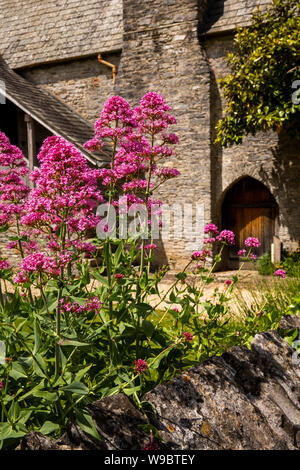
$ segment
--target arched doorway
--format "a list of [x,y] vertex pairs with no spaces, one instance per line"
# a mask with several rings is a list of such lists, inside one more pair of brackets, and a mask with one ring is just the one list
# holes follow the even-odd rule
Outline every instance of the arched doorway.
[[227,267],[234,269],[239,265],[239,257],[236,255],[238,250],[244,248],[244,242],[247,237],[257,237],[261,243],[261,247],[256,249],[255,253],[260,256],[271,251],[271,246],[275,232],[275,224],[278,213],[278,205],[267,187],[255,179],[250,177],[244,177],[228,190],[222,205],[222,227],[233,231],[236,236],[236,245],[228,250]]

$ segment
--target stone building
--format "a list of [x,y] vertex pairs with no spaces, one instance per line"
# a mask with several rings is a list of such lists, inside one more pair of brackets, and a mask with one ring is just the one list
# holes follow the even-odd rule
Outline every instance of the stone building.
[[[0,128],[25,151],[31,166],[35,163],[36,150],[47,135],[54,134],[62,135],[83,151],[82,144],[93,135],[92,125],[108,97],[117,94],[124,96],[134,106],[146,91],[156,91],[164,95],[178,121],[176,130],[181,140],[175,160],[166,163],[179,169],[181,176],[166,183],[157,195],[168,204],[190,204],[203,206],[204,222],[214,222],[221,227],[235,230],[240,245],[247,236],[257,236],[263,241],[260,253],[269,252],[280,240],[285,250],[295,250],[299,247],[300,229],[299,178],[300,174],[299,149],[284,136],[271,132],[245,138],[242,145],[221,149],[214,144],[216,124],[221,116],[223,104],[218,79],[227,73],[226,54],[233,49],[233,38],[236,27],[246,25],[255,6],[266,8],[271,0],[87,0],[0,0],[0,84],[6,91],[6,102],[0,105]],[[160,250],[160,261],[178,267],[189,257],[191,249],[191,236],[187,233],[182,237],[164,240]],[[236,250],[228,253],[223,267],[237,267]],[[85,152],[86,157],[94,164],[104,164],[98,158]],[[112,67],[98,61],[98,53],[103,61],[116,66],[117,76],[113,78]]]

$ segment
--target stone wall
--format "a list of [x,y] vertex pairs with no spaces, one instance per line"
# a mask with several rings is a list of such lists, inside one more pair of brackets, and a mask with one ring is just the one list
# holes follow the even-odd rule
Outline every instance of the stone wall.
[[279,221],[278,234],[285,248],[289,250],[298,249],[300,236],[299,180],[300,168],[299,149],[295,143],[282,133],[279,136],[276,132],[259,133],[255,136],[249,136],[245,137],[242,144],[225,149],[221,149],[213,145],[216,136],[215,127],[222,114],[224,107],[224,102],[218,80],[230,72],[225,59],[228,52],[233,50],[233,37],[212,37],[206,39],[205,45],[211,73],[211,97],[210,114],[211,136],[211,157],[212,165],[211,169],[212,193],[212,217],[217,223],[221,223],[221,205],[227,190],[231,185],[243,176],[250,176],[257,179],[267,186],[275,198],[279,206]]
[[[155,196],[170,205],[177,203],[194,203],[194,209],[197,202],[204,204],[205,219],[210,220],[210,161],[209,84],[210,79],[207,59],[198,39],[198,21],[207,2],[194,0],[156,0],[152,2],[136,2],[136,0],[127,0],[123,2],[124,28],[123,48],[116,88],[117,93],[125,97],[134,105],[148,91],[160,92],[170,105],[179,124],[173,129],[179,136],[180,142],[175,159],[164,162],[166,166],[173,166],[181,172],[181,176],[164,184]],[[183,263],[192,250],[188,243],[192,239],[190,231],[182,239],[166,241],[159,255],[162,261],[168,261],[172,267]]]
[[261,11],[267,8],[272,2],[272,0],[208,0],[207,7],[203,18],[203,22],[200,25],[200,32],[203,33],[207,32],[210,34],[222,34],[233,30],[237,27],[248,25],[252,14],[258,7]]
[[[86,119],[92,123],[97,119],[105,101],[114,94],[114,87],[111,68],[99,63],[96,55],[90,58],[59,63],[50,65],[38,66],[24,70],[20,72],[24,78],[41,87],[58,98]],[[120,59],[120,53],[105,54],[102,58],[118,67]]]

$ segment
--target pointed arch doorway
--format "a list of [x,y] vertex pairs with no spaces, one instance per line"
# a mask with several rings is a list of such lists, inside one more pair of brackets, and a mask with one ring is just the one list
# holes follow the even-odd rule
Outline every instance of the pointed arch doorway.
[[222,227],[234,231],[236,238],[236,245],[228,250],[226,267],[230,269],[234,269],[238,267],[240,263],[237,255],[237,251],[244,248],[244,241],[249,237],[255,237],[259,239],[262,246],[256,249],[255,253],[260,256],[271,251],[271,246],[276,228],[276,220],[278,213],[278,205],[275,199],[267,187],[254,178],[248,177],[244,177],[231,187],[227,192],[222,205]]

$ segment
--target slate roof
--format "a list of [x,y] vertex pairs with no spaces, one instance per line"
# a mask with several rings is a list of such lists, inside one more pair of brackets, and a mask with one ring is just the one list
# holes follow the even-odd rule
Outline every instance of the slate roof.
[[70,142],[83,153],[90,162],[101,166],[107,159],[102,156],[97,157],[84,149],[83,144],[88,140],[92,138],[94,134],[93,126],[72,110],[62,102],[42,89],[32,84],[9,68],[5,62],[0,56],[0,79],[4,84],[6,97],[43,126],[54,134],[63,137]]
[[241,27],[248,24],[252,13],[259,4],[260,9],[263,10],[271,4],[271,0],[207,0],[207,6],[202,23],[200,26],[200,34],[209,34],[224,33],[228,31],[232,31],[237,27]]
[[99,52],[108,52],[121,49],[122,45],[123,21],[123,0],[0,0],[0,54],[8,63],[14,69],[36,64],[81,57],[95,54]]

